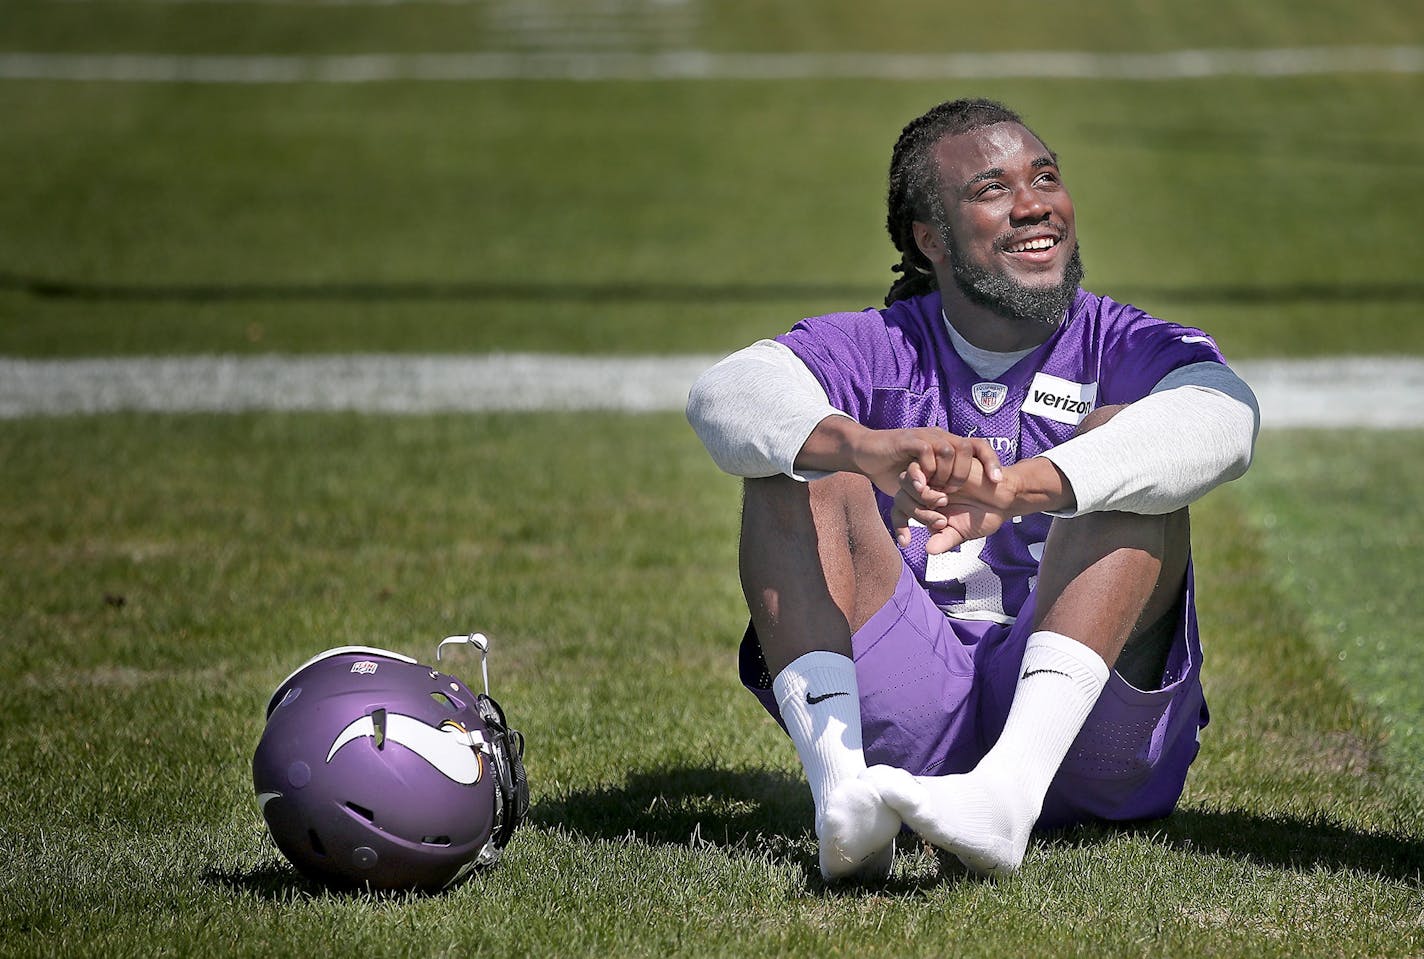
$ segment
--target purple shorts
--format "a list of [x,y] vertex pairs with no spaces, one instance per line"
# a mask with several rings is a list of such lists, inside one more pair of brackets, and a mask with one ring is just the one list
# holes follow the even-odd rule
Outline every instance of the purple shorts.
[[[954,620],[945,616],[905,566],[893,597],[852,638],[867,764],[890,764],[920,775],[957,773],[971,770],[996,741],[1006,720],[1033,620],[1033,595],[1012,625]],[[1043,829],[1094,820],[1128,821],[1163,817],[1173,810],[1198,749],[1198,731],[1209,720],[1200,681],[1201,650],[1195,611],[1193,572],[1189,566],[1160,689],[1139,691],[1114,671],[1050,786],[1038,824]],[[757,637],[749,625],[740,653],[741,680],[777,721],[781,721]]]

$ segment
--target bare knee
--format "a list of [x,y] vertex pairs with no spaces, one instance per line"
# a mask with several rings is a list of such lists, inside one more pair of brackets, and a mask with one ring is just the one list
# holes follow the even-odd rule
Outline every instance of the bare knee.
[[749,478],[743,481],[743,504],[744,536],[748,516],[755,516],[758,522],[788,522],[796,519],[809,510],[809,502],[806,485],[783,475],[769,477]]
[[1094,408],[1086,414],[1079,425],[1075,435],[1080,435],[1106,423],[1126,407],[1125,403]]
[[[740,558],[742,585],[759,632],[758,608],[767,608],[769,619],[783,619],[777,613],[783,609],[798,608],[798,615],[817,617],[806,607],[830,599],[850,629],[855,630],[892,595],[901,567],[900,555],[880,517],[873,489],[867,478],[853,474],[839,473],[807,484],[782,476],[749,480],[745,483]],[[801,603],[788,598],[792,596],[802,596]]]
[[848,544],[852,539],[852,528],[862,521],[866,512],[875,512],[873,493],[868,479],[854,474],[837,473],[811,483],[802,482],[783,475],[745,479],[743,490],[743,537],[786,533],[796,530],[804,533],[814,528],[818,538],[844,539]]
[[1189,559],[1190,530],[1186,509],[1163,515],[1102,512],[1055,520],[1045,547],[1038,585],[1038,625],[1086,640],[1111,663],[1124,644],[1172,611],[1180,598]]

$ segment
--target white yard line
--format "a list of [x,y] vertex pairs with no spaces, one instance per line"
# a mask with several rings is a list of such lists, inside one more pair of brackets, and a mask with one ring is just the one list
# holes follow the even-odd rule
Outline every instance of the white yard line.
[[0,417],[121,411],[202,412],[351,410],[380,413],[506,410],[605,410],[647,411],[682,408],[690,383],[715,357],[638,357],[594,358],[538,354],[498,354],[473,356],[360,355],[232,357],[216,356],[58,360],[0,359]]
[[1335,46],[1263,49],[1193,49],[1146,53],[1113,53],[1072,51],[918,54],[894,53],[720,53],[686,50],[651,53],[605,52],[496,52],[339,55],[335,56],[0,53],[0,79],[234,84],[357,83],[404,80],[443,81],[530,79],[593,81],[860,79],[919,80],[1022,78],[1155,80],[1242,76],[1273,77],[1347,73],[1424,73],[1424,46]]
[[[211,356],[38,360],[0,357],[0,418],[122,412],[350,411],[398,414],[449,412],[565,410],[662,411],[681,410],[694,377],[718,358],[712,355],[589,357],[537,354],[496,354],[472,356],[375,355],[282,356]],[[1258,360],[1234,364],[1258,394],[1264,427],[1407,429],[1424,427],[1424,359],[1350,357],[1306,360]]]

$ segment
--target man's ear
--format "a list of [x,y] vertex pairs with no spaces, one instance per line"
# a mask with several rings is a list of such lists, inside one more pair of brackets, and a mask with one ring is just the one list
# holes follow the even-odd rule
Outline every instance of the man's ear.
[[930,224],[915,220],[912,225],[913,235],[917,246],[921,252],[931,263],[940,264],[947,258],[947,251],[944,246],[943,240],[938,229]]

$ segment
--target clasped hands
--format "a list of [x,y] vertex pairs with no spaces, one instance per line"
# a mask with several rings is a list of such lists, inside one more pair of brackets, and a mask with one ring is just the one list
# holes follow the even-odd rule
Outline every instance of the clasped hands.
[[931,426],[913,429],[871,431],[865,435],[861,469],[884,494],[894,497],[892,527],[899,546],[909,545],[911,519],[931,532],[925,548],[930,555],[943,553],[967,541],[990,535],[1013,516],[1018,497],[1011,470],[1005,470],[991,446],[982,438],[961,437]]

